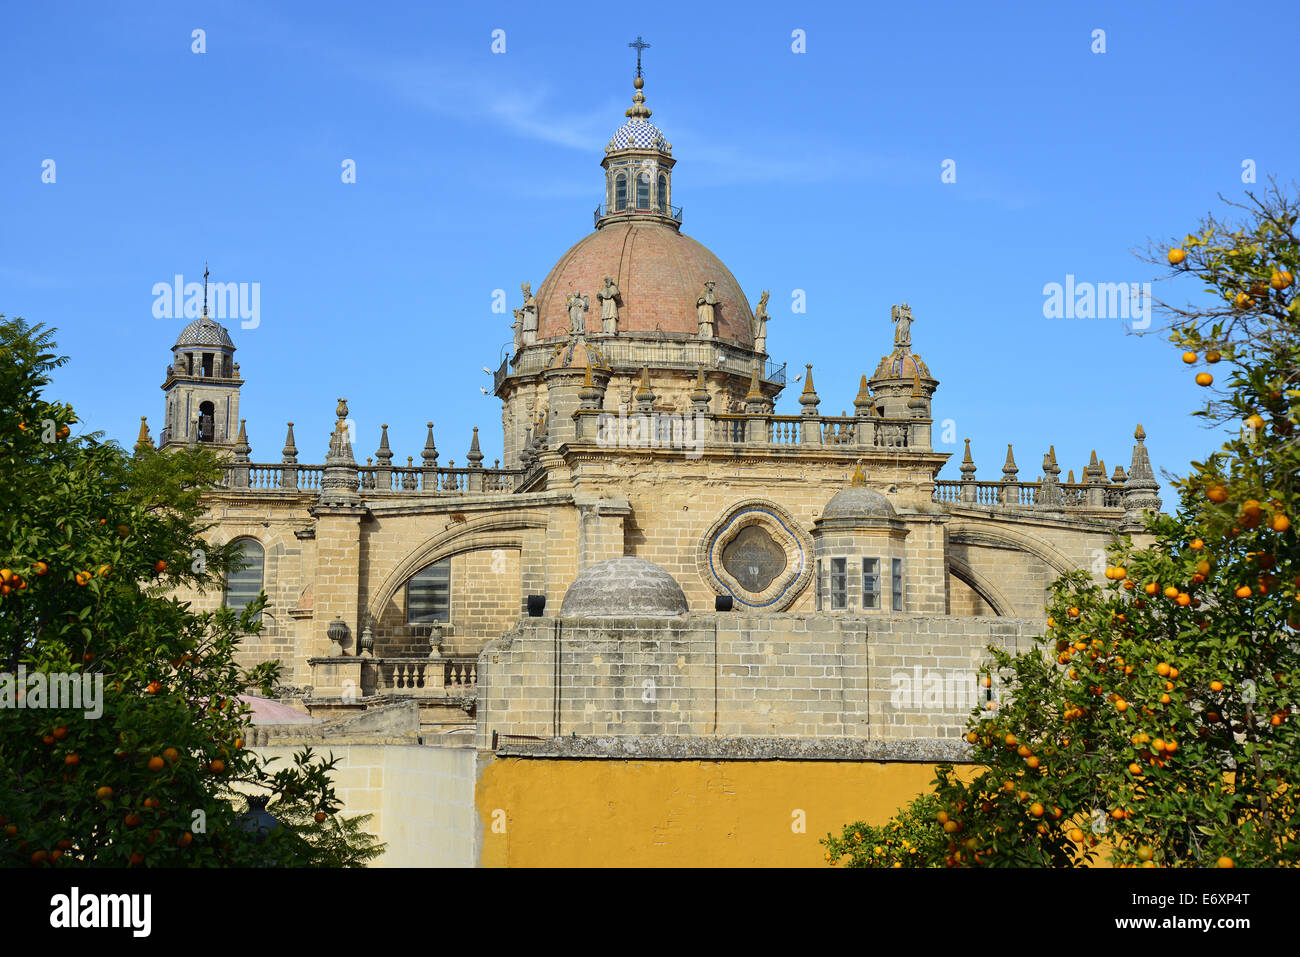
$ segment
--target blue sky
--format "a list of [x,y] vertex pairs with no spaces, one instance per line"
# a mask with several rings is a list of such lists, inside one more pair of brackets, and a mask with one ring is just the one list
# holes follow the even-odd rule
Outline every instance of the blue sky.
[[[1077,476],[1094,447],[1109,467],[1128,465],[1135,423],[1144,423],[1155,467],[1180,472],[1218,443],[1189,414],[1205,397],[1167,341],[1126,334],[1122,319],[1044,319],[1046,282],[1145,282],[1161,275],[1130,252],[1188,231],[1225,196],[1241,198],[1243,160],[1287,183],[1296,178],[1296,125],[1270,117],[1292,88],[1286,57],[1258,55],[1261,22],[1224,5],[1034,4],[478,4],[465,6],[312,4],[10,4],[0,18],[0,53],[6,66],[0,180],[0,311],[54,326],[71,363],[58,373],[53,393],[73,403],[86,424],[130,444],[144,414],[157,435],[164,404],[159,386],[180,321],[153,317],[153,286],[177,275],[261,284],[260,325],[232,331],[245,380],[241,403],[256,461],[278,461],[287,419],[293,419],[302,461],[323,461],[336,397],[347,396],[358,427],[358,458],[373,454],[384,421],[399,459],[418,454],[431,418],[443,464],[464,461],[472,425],[480,426],[488,465],[500,454],[500,404],[482,394],[510,336],[510,316],[491,312],[496,288],[515,306],[522,279],[537,287],[558,257],[592,228],[591,211],[602,196],[601,150],[628,107],[635,59],[626,42],[644,34],[647,102],[675,149],[674,200],[685,207],[685,230],[726,261],[751,299],[773,289],[768,351],[795,370],[812,361],[824,413],[851,409],[858,379],[891,347],[890,304],[912,304],[914,346],[940,381],[933,415],[953,421],[955,455],[942,474],[955,478],[962,438],[970,437],[981,478],[998,479],[1007,442],[1014,442],[1022,479],[1035,479],[1048,444]],[[1155,294],[1180,302],[1199,290],[1158,282]],[[807,314],[789,312],[794,289],[806,291]],[[779,411],[797,412],[797,385],[780,398]],[[356,161],[357,183],[341,183],[343,160]],[[943,160],[956,161],[956,183],[940,182]],[[205,30],[206,54],[191,53],[193,30]],[[792,53],[792,31],[805,30],[806,53]],[[43,160],[55,160],[56,182],[42,183]],[[506,53],[491,52],[495,29],[505,30]],[[1091,52],[1095,29],[1105,30],[1106,53]]]

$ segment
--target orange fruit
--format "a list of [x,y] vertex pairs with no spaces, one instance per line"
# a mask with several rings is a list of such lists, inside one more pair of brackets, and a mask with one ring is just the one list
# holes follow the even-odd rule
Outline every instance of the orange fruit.
[[1219,692],[1223,690],[1224,686],[1222,682],[1217,680],[1215,680],[1210,682],[1210,690],[1214,692]]
[[1039,803],[1035,803],[1030,806],[1029,813],[1036,818],[1041,818],[1045,812],[1044,806]]
[[1135,776],[1141,776],[1142,772],[1140,765],[1134,762],[1128,766],[1128,770]]
[[98,574],[100,578],[107,577],[111,572],[111,566],[107,564],[99,565]]
[[220,774],[224,772],[225,764],[221,759],[214,759],[209,765],[209,770],[214,774]]
[[1252,593],[1252,589],[1247,585],[1243,585],[1238,588],[1235,593],[1239,599],[1243,599],[1251,597]]
[[54,728],[52,732],[53,736],[56,740],[62,740],[66,738],[69,732],[66,726],[61,725]]
[[1163,677],[1170,675],[1170,666],[1164,662],[1160,662],[1156,669],[1158,674]]
[[1195,380],[1196,384],[1200,386],[1207,387],[1213,383],[1213,376],[1207,372],[1201,372],[1196,375]]
[[1279,532],[1285,532],[1290,528],[1291,524],[1288,516],[1279,512],[1274,517],[1271,524],[1273,530]]
[[155,694],[161,690],[161,683],[157,681],[151,681],[146,688],[146,693]]
[[1122,713],[1126,711],[1128,707],[1128,703],[1122,698],[1115,701],[1116,710]]
[[317,823],[321,823],[325,821],[327,817],[326,813],[322,811],[315,813],[314,818]]
[[163,756],[166,761],[175,764],[179,756],[179,752],[176,748],[170,747],[163,751]]
[[1217,861],[1217,867],[1222,868],[1231,868],[1235,867],[1235,863],[1231,857],[1225,856],[1221,856]]
[[157,772],[162,770],[166,764],[161,756],[152,756],[148,762],[148,768],[150,771]]
[[1158,583],[1153,582],[1145,584],[1144,589],[1145,593],[1149,595],[1155,595],[1159,589]]
[[42,560],[35,563],[35,574],[39,576],[45,575],[48,571],[48,564]]
[[1192,541],[1189,546],[1192,550],[1199,551],[1204,548],[1204,541],[1198,538]]
[[65,756],[65,766],[74,767],[78,765],[80,761],[79,756],[74,752]]
[[131,866],[139,866],[143,864],[145,859],[143,853],[137,851],[130,854],[129,862]]
[[1036,756],[1032,755],[1025,759],[1028,767],[1032,769],[1038,768],[1040,764],[1040,759]]
[[1076,843],[1082,844],[1084,840],[1084,834],[1082,830],[1076,827],[1069,831],[1068,836],[1070,840]]
[[113,788],[106,786],[101,786],[96,790],[95,795],[98,800],[108,800],[112,798],[113,794]]
[[1182,358],[1185,364],[1194,364],[1197,360],[1197,354],[1191,351],[1183,352]]
[[1227,500],[1228,494],[1226,489],[1220,485],[1210,486],[1206,493],[1207,497],[1214,503],[1219,504]]
[[1151,861],[1154,855],[1153,849],[1145,845],[1141,845],[1137,850],[1137,858],[1145,863]]
[[1176,266],[1181,264],[1186,259],[1186,252],[1180,248],[1171,248],[1168,252],[1168,260],[1171,265]]
[[193,836],[191,832],[187,831],[178,837],[177,841],[177,845],[182,848],[188,847],[193,842]]
[[1280,270],[1273,273],[1271,277],[1270,284],[1272,288],[1279,291],[1288,287],[1292,281],[1292,274],[1286,270]]

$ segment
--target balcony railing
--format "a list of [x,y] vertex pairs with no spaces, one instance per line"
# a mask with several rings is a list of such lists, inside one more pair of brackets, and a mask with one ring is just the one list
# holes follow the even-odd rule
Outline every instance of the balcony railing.
[[594,212],[594,224],[598,225],[601,219],[611,215],[622,216],[665,216],[678,223],[682,223],[682,206],[668,206],[661,210],[657,207],[647,208],[638,208],[628,207],[621,209],[610,210],[606,203],[597,206]]
[[[458,467],[448,468],[358,466],[356,470],[358,482],[354,487],[367,494],[379,493],[424,494],[509,493],[515,490],[523,473],[519,469]],[[234,463],[223,465],[222,487],[255,491],[280,492],[317,492],[321,487],[325,465]]]

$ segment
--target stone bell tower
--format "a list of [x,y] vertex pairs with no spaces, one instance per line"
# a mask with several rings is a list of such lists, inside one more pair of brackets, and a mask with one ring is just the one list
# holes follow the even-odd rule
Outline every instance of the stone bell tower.
[[173,356],[161,387],[165,395],[164,425],[159,438],[159,449],[197,443],[233,449],[239,433],[239,395],[243,381],[233,357],[236,348],[226,328],[207,316],[206,271],[203,314],[182,330],[172,348]]

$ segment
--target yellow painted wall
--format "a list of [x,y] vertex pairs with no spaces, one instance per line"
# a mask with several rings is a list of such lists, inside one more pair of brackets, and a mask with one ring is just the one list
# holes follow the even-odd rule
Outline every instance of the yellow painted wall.
[[[628,761],[613,759],[572,759],[502,758],[485,760],[480,769],[475,802],[482,826],[481,861],[482,866],[740,866],[826,866],[820,838],[850,822],[884,823],[908,800],[930,787],[935,765],[844,761]],[[806,826],[801,834],[792,827],[802,810]]]

